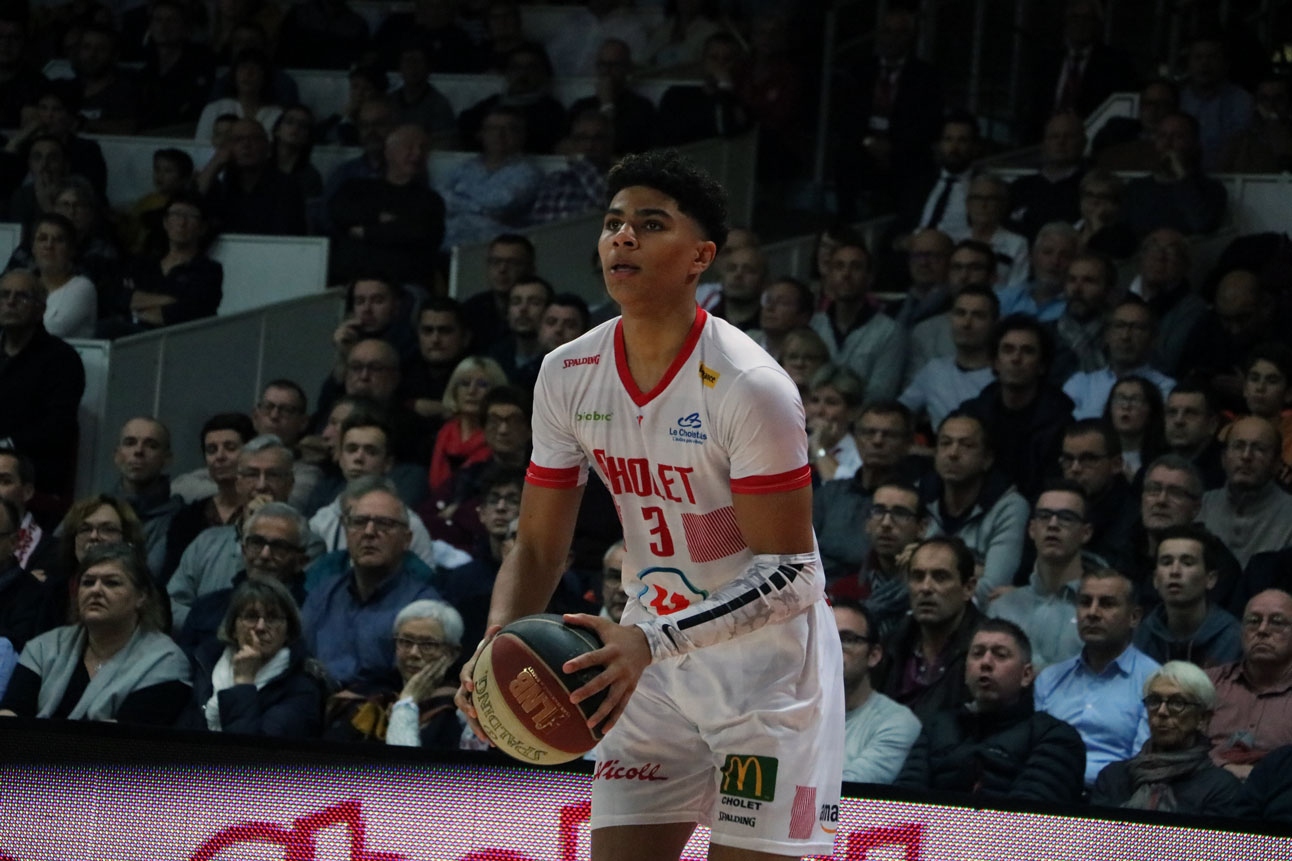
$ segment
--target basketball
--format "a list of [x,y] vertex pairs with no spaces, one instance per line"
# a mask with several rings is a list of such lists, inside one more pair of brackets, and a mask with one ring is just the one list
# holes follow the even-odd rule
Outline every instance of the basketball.
[[558,614],[537,614],[516,620],[503,628],[480,654],[473,671],[474,689],[473,700],[481,726],[497,747],[519,761],[534,765],[558,764],[577,759],[596,745],[603,734],[586,726],[604,699],[605,691],[576,705],[570,702],[569,695],[602,671],[596,666],[570,675],[561,670],[566,661],[603,646],[594,631],[565,624]]

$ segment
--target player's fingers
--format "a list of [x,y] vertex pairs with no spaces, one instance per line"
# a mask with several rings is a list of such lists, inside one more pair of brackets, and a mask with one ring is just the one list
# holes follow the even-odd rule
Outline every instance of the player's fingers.
[[[566,672],[574,672],[586,666],[599,666],[603,665],[607,668],[570,694],[571,702],[576,704],[591,697],[608,688],[620,678],[620,674],[615,670],[610,659],[609,650],[603,649],[579,657],[570,661],[564,666],[569,667],[578,662],[582,662],[579,667],[574,670],[566,669]],[[605,657],[597,657],[603,653]]]
[[587,723],[590,728],[601,727],[603,732],[608,732],[623,713],[630,697],[635,689],[635,685],[626,682],[621,685],[612,686],[606,698],[596,712],[589,718]]

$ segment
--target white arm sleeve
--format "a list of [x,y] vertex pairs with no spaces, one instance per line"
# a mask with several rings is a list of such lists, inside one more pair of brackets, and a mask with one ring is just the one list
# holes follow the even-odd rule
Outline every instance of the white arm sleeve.
[[676,613],[637,623],[646,635],[654,660],[672,657],[734,638],[762,627],[792,618],[814,604],[823,595],[823,579],[817,552],[787,555],[756,555],[747,570],[706,599]]
[[392,746],[420,747],[419,709],[416,703],[411,699],[403,697],[392,706],[387,727],[386,738],[386,744]]

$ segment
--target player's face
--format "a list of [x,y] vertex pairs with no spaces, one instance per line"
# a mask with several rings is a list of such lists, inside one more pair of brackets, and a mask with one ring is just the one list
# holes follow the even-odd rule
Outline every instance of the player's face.
[[689,309],[694,302],[694,289],[699,277],[712,264],[717,246],[705,237],[698,223],[680,210],[676,201],[665,193],[646,186],[632,186],[617,192],[605,215],[598,249],[604,277],[609,294],[620,306],[626,316],[649,309]]

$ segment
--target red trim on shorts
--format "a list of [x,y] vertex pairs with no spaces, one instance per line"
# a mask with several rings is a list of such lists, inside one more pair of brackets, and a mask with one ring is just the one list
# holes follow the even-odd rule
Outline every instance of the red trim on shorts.
[[763,494],[785,492],[795,490],[811,485],[811,467],[806,464],[800,468],[779,474],[752,476],[731,480],[730,485],[732,493],[749,494]]
[[576,467],[563,468],[559,469],[540,466],[531,462],[526,473],[526,483],[541,487],[557,489],[568,489],[577,487],[580,469]]
[[621,382],[637,407],[644,406],[664,391],[691,356],[697,344],[709,314],[697,305],[695,319],[684,343],[661,380],[650,392],[642,393],[633,378],[627,362],[627,354],[623,338],[623,323],[622,318],[616,322],[614,337],[614,349],[616,366]]

